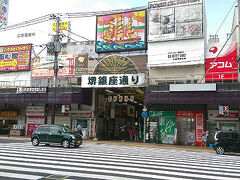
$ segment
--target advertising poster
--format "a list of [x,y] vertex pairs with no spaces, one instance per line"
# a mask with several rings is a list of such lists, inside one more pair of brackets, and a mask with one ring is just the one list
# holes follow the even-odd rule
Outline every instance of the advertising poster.
[[205,81],[209,82],[210,81],[221,81],[238,80],[238,73],[237,52],[237,44],[236,42],[225,45],[223,48],[223,44],[216,43],[214,44],[210,44],[206,54],[206,58],[205,65],[206,63],[205,70],[206,74],[205,79]]
[[106,15],[97,17],[97,29],[96,40],[97,38],[96,47],[96,52],[122,51],[127,50],[146,49],[146,40],[145,42],[146,36],[146,13],[145,9],[140,11],[136,11],[124,13]]
[[42,125],[40,124],[28,124],[27,127],[27,136],[31,136],[32,133],[36,130],[38,126]]
[[[50,56],[46,57],[37,57],[33,59],[32,70],[32,78],[35,79],[46,79],[53,78],[54,74],[54,69],[53,71],[54,63],[54,58],[53,56]],[[69,78],[74,77],[75,55],[61,55],[59,56],[58,57],[58,78]]]
[[175,142],[175,136],[176,122],[176,118],[174,117],[164,117],[166,118],[162,118],[162,123],[160,124],[159,122],[159,138],[162,143],[167,144],[174,144]]
[[7,71],[14,71],[29,70],[29,66],[31,58],[31,45],[29,44],[25,44],[27,45],[14,45],[4,46],[0,46],[0,72]]
[[80,77],[84,74],[87,74],[88,72],[88,54],[84,55],[79,55],[75,57],[75,66],[74,71],[75,69],[74,76],[75,77]]
[[[176,127],[176,123],[175,112],[171,111],[149,111],[149,115],[151,123],[150,127],[151,130],[154,129],[152,127],[156,127],[158,123],[158,138],[161,143],[166,144],[175,144],[176,140],[176,132],[177,134]],[[157,118],[157,122],[156,120]]]
[[149,8],[149,24],[148,37],[148,41],[163,41],[181,39],[195,38],[199,38],[203,36],[203,26],[202,28],[203,21],[203,17],[202,12],[203,8],[202,1],[195,1],[195,3],[191,3],[194,1],[185,1],[178,4],[179,1],[174,0],[172,1],[156,1],[150,2],[148,6]]

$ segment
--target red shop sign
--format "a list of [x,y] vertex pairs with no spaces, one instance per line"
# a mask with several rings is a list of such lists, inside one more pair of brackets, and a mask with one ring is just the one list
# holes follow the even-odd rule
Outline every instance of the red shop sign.
[[195,112],[193,111],[176,111],[176,117],[189,117],[194,118],[195,116]]

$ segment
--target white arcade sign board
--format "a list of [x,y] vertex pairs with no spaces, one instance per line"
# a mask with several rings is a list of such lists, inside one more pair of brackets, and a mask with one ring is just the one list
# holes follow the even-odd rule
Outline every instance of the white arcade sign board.
[[145,74],[143,73],[139,74],[112,74],[94,75],[82,75],[82,87],[85,88],[93,88],[114,87],[144,87],[145,85]]

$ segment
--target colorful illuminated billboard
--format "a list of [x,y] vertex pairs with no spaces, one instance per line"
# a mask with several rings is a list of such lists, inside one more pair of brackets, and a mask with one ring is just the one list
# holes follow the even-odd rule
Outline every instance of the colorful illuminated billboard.
[[136,11],[124,13],[106,15],[97,17],[96,48],[96,52],[99,53],[103,52],[122,51],[137,50],[146,49],[147,44],[146,39],[146,10],[139,10],[141,11]]
[[205,65],[206,78],[205,80],[209,82],[210,81],[221,81],[238,80],[238,73],[237,52],[237,44],[235,41],[234,43],[228,44],[223,47],[223,45],[218,43],[212,44],[211,43],[206,53],[206,62],[205,60],[206,67]]
[[31,58],[31,44],[26,44],[24,45],[14,45],[4,46],[0,46],[0,72],[7,71],[14,71],[29,70],[29,66]]
[[149,10],[149,20],[148,37],[148,41],[152,42],[157,41],[162,41],[182,39],[199,38],[203,37],[203,7],[202,0],[181,1],[175,0],[167,0],[163,1],[157,1],[149,2],[148,6]]

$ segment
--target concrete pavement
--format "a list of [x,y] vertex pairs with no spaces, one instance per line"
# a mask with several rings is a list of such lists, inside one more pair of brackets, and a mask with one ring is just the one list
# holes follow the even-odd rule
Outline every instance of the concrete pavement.
[[[131,146],[152,147],[155,148],[175,149],[179,149],[197,151],[214,151],[213,149],[208,147],[190,146],[176,145],[158,144],[147,143],[130,141],[124,141],[108,140],[102,141],[104,140],[85,140],[82,142],[87,143],[104,144],[124,145]],[[13,140],[18,141],[16,140],[23,141],[30,141],[30,137],[26,136],[14,136],[0,135],[0,142],[1,140],[1,139],[6,140]]]

